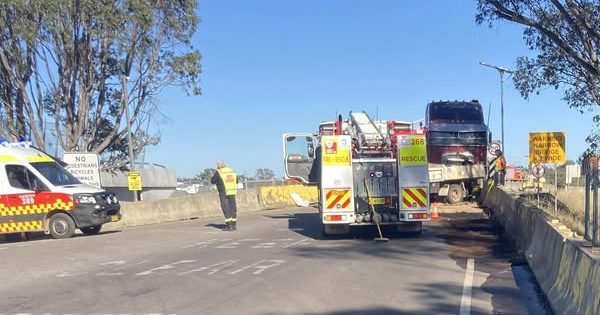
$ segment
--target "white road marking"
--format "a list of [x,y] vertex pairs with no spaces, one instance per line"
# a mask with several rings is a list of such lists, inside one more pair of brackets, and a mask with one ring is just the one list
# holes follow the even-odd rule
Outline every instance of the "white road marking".
[[229,273],[230,275],[234,275],[243,271],[253,268],[258,269],[252,274],[257,275],[265,271],[265,270],[282,264],[285,263],[285,260],[262,260],[255,263],[236,270]]
[[254,248],[273,248],[278,243],[270,242],[266,242],[268,243],[262,243],[251,247]]
[[276,239],[276,241],[292,241],[295,239],[284,238],[282,239]]
[[471,308],[472,288],[474,269],[474,259],[468,259],[466,273],[463,286],[463,290],[461,303],[459,315],[469,315]]
[[0,250],[2,250],[9,249],[7,247],[1,247]]
[[113,261],[109,262],[106,262],[98,264],[101,266],[114,265],[118,266],[119,265],[123,265],[127,262],[125,261]]
[[186,249],[194,247],[197,247],[204,248],[211,244],[219,240],[214,239],[212,240],[211,240],[200,242],[194,244],[181,247],[181,249]]
[[29,243],[25,243],[27,244],[20,244],[14,245],[17,247],[24,247],[31,246],[31,244]]
[[302,239],[302,240],[295,242],[291,244],[289,244],[283,247],[284,248],[289,248],[293,246],[300,245],[305,242],[309,240],[307,239]]
[[183,261],[179,261],[161,266],[136,274],[138,276],[144,276],[152,274],[156,271],[167,270],[175,268],[178,265],[183,264],[187,264],[192,263],[197,261],[195,260],[181,260]]
[[121,272],[100,272],[102,273],[97,273],[96,276],[119,276],[125,274]]
[[74,273],[64,272],[59,274],[58,274],[55,276],[60,278],[69,277],[73,277],[75,276],[87,274],[87,272],[82,272]]
[[256,242],[262,240],[258,238],[249,238],[247,239],[242,239],[238,241],[240,242]]
[[223,269],[232,265],[238,262],[239,260],[237,259],[235,260],[227,260],[222,262],[216,263],[212,265],[199,268],[184,272],[177,274],[180,275],[185,275],[190,274],[196,272],[202,272],[210,269],[211,271],[207,274],[211,275],[222,270]]
[[232,243],[223,244],[225,245],[218,246],[215,248],[226,249],[236,248],[241,244],[238,242],[230,242]]

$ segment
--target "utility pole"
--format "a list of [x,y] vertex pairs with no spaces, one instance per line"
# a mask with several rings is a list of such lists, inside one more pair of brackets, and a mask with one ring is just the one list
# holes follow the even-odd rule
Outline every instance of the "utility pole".
[[[134,163],[133,144],[131,130],[131,124],[129,111],[128,100],[128,85],[127,83],[129,78],[124,74],[122,76],[122,81],[123,105],[126,117],[126,123],[128,143],[129,168],[130,172],[134,170]],[[133,196],[133,201],[138,201],[138,195],[136,190],[132,190]]]
[[501,99],[501,142],[502,140],[501,146],[501,150],[504,156],[506,156],[505,150],[504,133],[504,77],[504,73],[508,73],[509,75],[514,73],[514,71],[508,69],[500,66],[497,66],[489,64],[482,62],[478,62],[480,63],[480,65],[488,67],[495,69],[499,72],[500,76]]

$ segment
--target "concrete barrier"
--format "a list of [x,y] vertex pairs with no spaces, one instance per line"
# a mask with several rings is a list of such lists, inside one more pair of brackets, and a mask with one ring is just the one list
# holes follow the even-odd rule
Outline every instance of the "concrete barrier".
[[284,186],[265,186],[259,188],[259,195],[260,203],[263,208],[267,209],[290,206],[294,206],[295,204],[290,194],[295,193],[297,194],[305,200],[313,203],[318,201],[318,191],[316,186],[292,185],[286,185]]
[[571,238],[572,234],[569,230],[552,224],[549,217],[541,210],[537,208],[524,199],[498,188],[493,188],[486,198],[484,203],[487,207],[492,209],[493,217],[503,225],[508,236],[515,240],[517,246],[524,254],[540,286],[545,293],[553,309],[556,314],[600,314],[600,256],[591,253],[589,248],[581,247],[582,241]]
[[[193,196],[150,201],[144,201],[133,203],[122,203],[122,209],[123,219],[118,222],[106,224],[106,229],[117,229],[125,227],[159,223],[194,218],[223,217],[220,205],[218,194],[214,193],[199,194]],[[256,211],[261,209],[258,199],[257,191],[253,190],[240,190],[236,197],[238,212],[247,212]]]

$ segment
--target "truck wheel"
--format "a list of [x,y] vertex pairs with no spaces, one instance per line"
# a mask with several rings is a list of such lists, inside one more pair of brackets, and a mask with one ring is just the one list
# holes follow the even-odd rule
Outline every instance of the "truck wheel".
[[56,213],[50,217],[49,224],[49,231],[52,237],[56,239],[60,239],[69,238],[74,234],[76,226],[72,218],[68,215],[64,213]]
[[94,225],[96,226],[91,226],[82,228],[80,229],[83,234],[88,235],[97,235],[100,231],[102,227],[102,225]]
[[447,198],[448,203],[452,204],[456,204],[457,203],[462,202],[465,196],[465,192],[463,188],[460,184],[451,184],[449,188]]

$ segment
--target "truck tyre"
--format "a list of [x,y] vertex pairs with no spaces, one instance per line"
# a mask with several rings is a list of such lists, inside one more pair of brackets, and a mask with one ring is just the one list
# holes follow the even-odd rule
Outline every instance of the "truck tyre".
[[80,229],[83,234],[88,235],[97,235],[100,231],[102,227],[102,225],[95,225],[93,226],[85,227]]
[[72,218],[68,214],[64,213],[56,213],[50,217],[49,224],[49,231],[52,237],[56,239],[61,239],[70,238],[74,234],[76,227],[74,222]]
[[463,201],[463,200],[465,196],[465,192],[461,184],[451,184],[449,188],[447,198],[448,203],[451,204],[455,204]]

